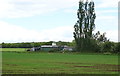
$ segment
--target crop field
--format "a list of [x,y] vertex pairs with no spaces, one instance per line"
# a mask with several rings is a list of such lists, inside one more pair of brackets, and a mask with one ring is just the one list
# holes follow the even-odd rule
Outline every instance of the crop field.
[[[3,58],[2,65],[2,70],[3,74],[118,74],[119,69],[118,68],[118,56],[116,55],[112,55],[94,54],[90,54],[72,53],[53,53],[35,52],[17,52],[13,51],[13,53],[10,49],[10,52],[6,51],[5,52],[3,48],[2,57]],[[15,49],[16,48],[12,49],[15,50]],[[16,49],[17,51],[19,50],[17,49]],[[21,50],[23,51],[22,48]]]
[[21,52],[26,52],[24,51],[28,48],[2,48],[0,51],[6,51],[11,52],[9,51]]

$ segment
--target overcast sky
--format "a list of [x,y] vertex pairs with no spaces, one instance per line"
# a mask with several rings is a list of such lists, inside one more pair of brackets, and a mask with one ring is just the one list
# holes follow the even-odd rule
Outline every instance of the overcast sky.
[[[0,0],[0,39],[0,43],[5,42],[31,42],[54,41],[71,41],[74,39],[73,36],[73,32],[74,28],[73,27],[77,20],[77,14],[78,4],[79,0]],[[95,3],[95,11],[97,16],[96,21],[96,28],[95,32],[98,31],[104,32],[108,33],[105,35],[112,41],[118,41],[118,0],[93,0]]]

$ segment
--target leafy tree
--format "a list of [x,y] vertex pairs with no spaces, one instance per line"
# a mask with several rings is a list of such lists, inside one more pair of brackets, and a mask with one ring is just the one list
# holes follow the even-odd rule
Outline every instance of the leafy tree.
[[106,38],[108,37],[105,37],[106,32],[105,34],[105,32],[102,34],[101,35],[99,30],[96,34],[93,34],[93,39],[94,39],[100,42],[106,42],[110,40],[108,39]]
[[84,3],[83,0],[80,0],[79,3],[79,8],[77,14],[78,20],[76,24],[74,26],[74,32],[73,32],[76,44],[76,50],[84,50],[88,49],[89,46],[90,48],[90,43],[92,42],[90,42],[92,38],[93,33],[92,35],[94,28],[95,30],[95,22],[94,24],[96,16],[95,14],[94,3],[93,1],[89,2],[88,1],[88,0]]

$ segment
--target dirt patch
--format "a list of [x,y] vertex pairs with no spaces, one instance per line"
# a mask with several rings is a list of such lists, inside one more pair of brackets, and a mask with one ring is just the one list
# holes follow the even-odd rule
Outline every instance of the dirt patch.
[[56,62],[54,63],[63,64],[89,64],[87,63],[78,63],[70,62],[72,63],[68,62]]
[[108,70],[106,71],[116,72],[120,72],[120,70]]
[[[95,70],[98,71],[96,70],[101,71],[102,71],[106,72],[104,71],[109,72],[120,72],[120,69],[117,67],[120,67],[120,65],[110,64],[102,64],[88,63],[81,63],[69,62],[71,63],[67,62],[56,62],[54,63],[60,64],[64,64],[68,67],[77,68],[81,68],[85,69],[83,68],[88,68],[89,69],[90,68],[94,70],[95,72]],[[86,69],[86,70],[87,70],[88,69]]]
[[110,64],[96,64],[94,65],[105,66],[111,66],[116,67],[120,67],[120,65]]
[[57,62],[55,63],[66,64],[81,64],[88,65],[92,65],[105,66],[109,66],[120,67],[120,65],[110,64],[100,64],[88,63],[76,63],[72,62],[74,63],[66,62]]
[[120,69],[118,69],[118,66],[120,66],[120,65],[115,65],[107,64],[95,64],[91,66],[79,66],[77,65],[72,67],[85,68],[91,68],[99,70],[107,71],[114,72],[120,72]]
[[11,66],[17,66],[19,65],[13,64],[6,64],[4,65]]
[[[28,72],[29,71],[23,70],[4,70],[2,71],[4,75],[5,74],[7,73],[8,74],[24,74]],[[30,70],[30,72],[31,72],[31,71]]]
[[86,68],[95,68],[95,66],[73,66],[75,67]]

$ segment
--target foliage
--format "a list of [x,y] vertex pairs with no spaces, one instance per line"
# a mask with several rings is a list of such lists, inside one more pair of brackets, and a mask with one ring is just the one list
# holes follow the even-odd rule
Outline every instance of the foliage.
[[107,42],[102,43],[101,50],[103,52],[112,52],[113,51],[114,43],[112,42],[107,41]]
[[74,32],[73,32],[76,45],[76,50],[78,51],[82,51],[86,52],[85,51],[89,52],[93,51],[91,52],[100,52],[101,49],[105,51],[111,50],[112,49],[111,45],[112,46],[109,41],[105,35],[107,34],[105,33],[101,34],[99,30],[97,33],[93,34],[93,32],[95,28],[95,22],[96,16],[94,6],[95,6],[93,1],[88,2],[88,0],[85,1],[87,2],[83,2],[83,0],[80,0],[79,4],[79,8],[77,14],[78,20],[76,24],[74,26]]
[[120,53],[120,42],[116,43],[115,44],[113,50],[114,53]]
[[109,38],[108,40],[106,36],[105,38],[105,33],[106,35],[105,31],[102,35],[99,30],[96,34],[93,34],[93,39],[94,39],[100,42],[104,42],[109,41]]
[[79,8],[77,13],[78,19],[77,23],[74,25],[74,34],[73,32],[76,44],[76,50],[87,50],[92,47],[90,45],[94,43],[92,43],[93,41],[91,43],[92,38],[92,34],[94,29],[95,29],[95,22],[94,24],[96,16],[95,14],[94,3],[93,1],[90,2],[86,1],[85,3],[81,0],[80,0],[79,4]]
[[[2,45],[2,48],[27,48],[38,47],[42,45],[52,45],[52,42],[54,41],[50,41],[48,42],[28,42],[24,43],[26,42],[20,43],[4,43],[3,41]],[[70,46],[74,46],[75,45],[74,42],[67,42],[59,41],[55,43],[59,46],[64,46],[65,45]]]
[[31,48],[32,47],[32,43],[4,43],[3,41],[2,46],[2,48]]

